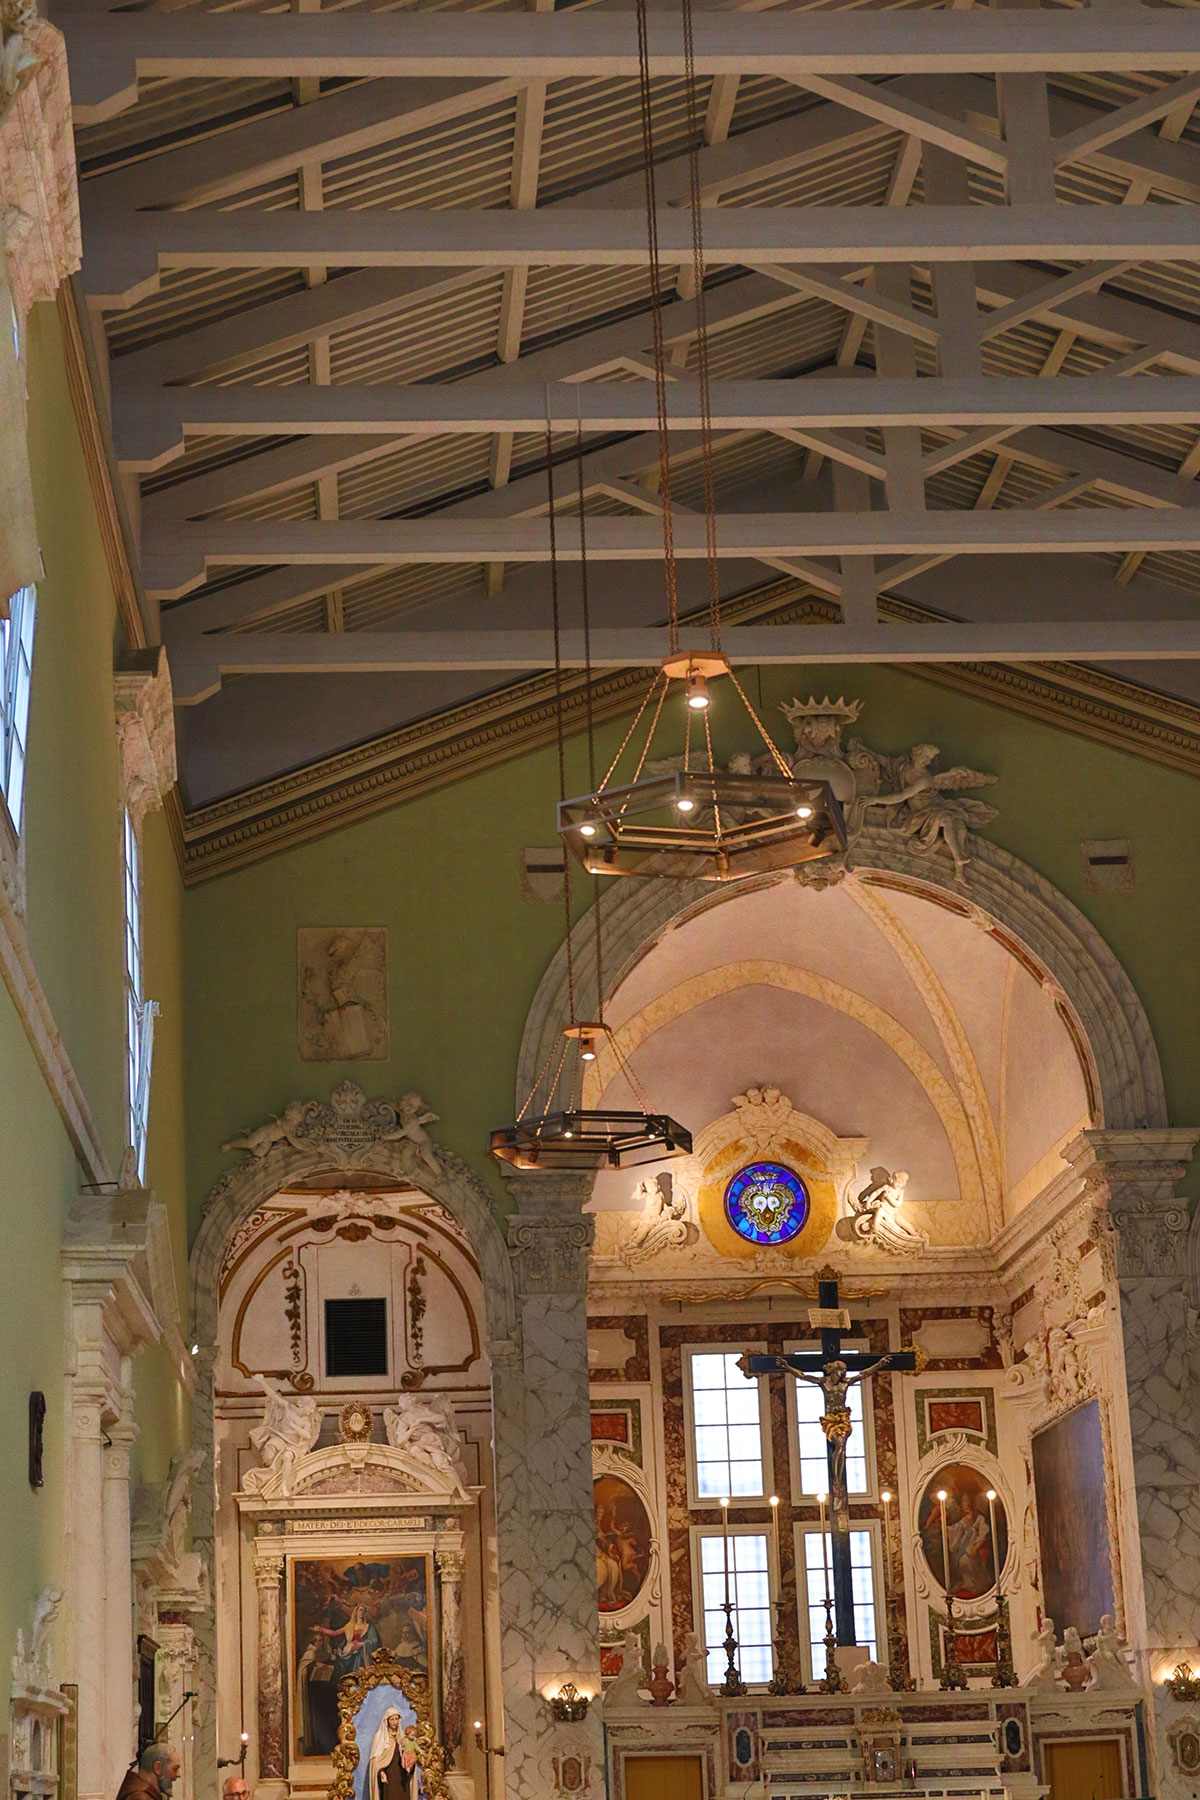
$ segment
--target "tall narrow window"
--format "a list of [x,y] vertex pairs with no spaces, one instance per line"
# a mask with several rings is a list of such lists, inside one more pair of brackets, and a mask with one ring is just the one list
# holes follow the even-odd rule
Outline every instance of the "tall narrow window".
[[[743,1680],[750,1685],[769,1682],[773,1674],[771,1603],[767,1533],[731,1531],[728,1540],[728,1593],[733,1606],[732,1626],[738,1645],[736,1660]],[[724,1678],[728,1662],[723,1644],[726,1630],[726,1615],[722,1606],[726,1596],[726,1541],[722,1533],[699,1535],[701,1594],[708,1683],[718,1685]]]
[[[827,1442],[819,1422],[825,1408],[822,1390],[812,1383],[797,1379],[793,1381],[795,1399],[801,1494],[807,1497],[814,1497],[828,1490]],[[851,1433],[846,1446],[847,1491],[851,1494],[866,1494],[870,1488],[862,1383],[855,1383],[847,1391],[847,1403],[851,1418]]]
[[[819,1526],[802,1527],[803,1559],[806,1581],[809,1664],[811,1675],[818,1680],[825,1675],[826,1589],[826,1561],[831,1555],[831,1535],[826,1531],[824,1558],[822,1551],[822,1535]],[[868,1649],[872,1660],[879,1660],[876,1624],[876,1600],[872,1532],[868,1529],[851,1529],[850,1536],[852,1587],[857,1644]],[[832,1583],[831,1562],[829,1579]]]
[[25,586],[10,598],[8,618],[0,622],[0,788],[13,826],[19,834],[21,826],[31,682],[31,672],[36,600],[35,589]]
[[144,998],[140,851],[133,821],[127,810],[123,819],[123,853],[125,921],[125,975],[127,1038],[127,1096],[128,1140],[134,1154],[138,1181],[145,1178],[154,1017],[158,1010],[155,1003]]
[[762,1392],[759,1380],[745,1377],[737,1366],[741,1350],[690,1352],[690,1388],[696,1495],[697,1500],[763,1495],[764,1487]]

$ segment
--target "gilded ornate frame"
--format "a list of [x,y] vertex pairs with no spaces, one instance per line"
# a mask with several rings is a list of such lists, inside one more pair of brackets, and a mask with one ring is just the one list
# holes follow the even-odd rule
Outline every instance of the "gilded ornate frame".
[[360,1759],[354,1719],[369,1692],[381,1685],[393,1686],[403,1694],[415,1711],[417,1724],[409,1729],[417,1744],[427,1800],[451,1800],[445,1778],[444,1751],[437,1740],[430,1689],[424,1681],[399,1665],[386,1648],[376,1652],[368,1666],[341,1680],[338,1697],[339,1727],[338,1743],[333,1752],[334,1779],[329,1790],[329,1800],[354,1800],[354,1774]]

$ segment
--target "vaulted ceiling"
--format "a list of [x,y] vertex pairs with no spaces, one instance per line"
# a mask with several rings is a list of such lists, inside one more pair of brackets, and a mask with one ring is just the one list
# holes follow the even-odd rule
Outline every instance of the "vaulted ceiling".
[[[328,769],[347,748],[423,722],[445,736],[531,706],[550,656],[545,428],[552,418],[561,557],[577,562],[583,487],[597,661],[613,706],[662,650],[661,528],[634,12],[627,6],[418,5],[193,5],[157,0],[141,10],[55,12],[68,38],[82,184],[85,289],[103,334],[115,443],[148,598],[159,607],[179,702],[185,802],[201,813],[253,788],[267,811],[286,771]],[[695,9],[719,546],[731,655],[748,660],[1082,663],[1200,702],[1200,122],[1200,14],[1194,6],[769,6]],[[677,0],[649,19],[678,540],[684,608],[702,603],[704,535],[688,188],[688,120]]]

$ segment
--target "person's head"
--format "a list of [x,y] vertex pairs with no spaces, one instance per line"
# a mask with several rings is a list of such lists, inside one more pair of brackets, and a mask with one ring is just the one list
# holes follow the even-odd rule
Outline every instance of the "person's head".
[[144,1748],[139,1758],[139,1767],[143,1772],[155,1775],[160,1792],[165,1796],[171,1792],[174,1782],[179,1776],[181,1767],[179,1755],[173,1746],[155,1743]]
[[225,1779],[222,1790],[223,1800],[250,1800],[250,1790],[243,1773],[239,1771],[230,1775]]
[[401,1715],[399,1711],[394,1709],[388,1711],[385,1717],[385,1722],[390,1733],[394,1735],[398,1735],[400,1730],[401,1722]]
[[358,1603],[353,1609],[351,1616],[351,1622],[357,1624],[366,1622],[366,1609],[364,1603]]

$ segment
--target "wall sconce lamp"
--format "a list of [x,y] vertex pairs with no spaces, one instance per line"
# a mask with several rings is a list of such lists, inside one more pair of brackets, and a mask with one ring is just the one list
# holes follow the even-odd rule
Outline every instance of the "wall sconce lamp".
[[503,1757],[505,1753],[503,1746],[493,1747],[486,1742],[483,1721],[476,1718],[473,1725],[476,1748],[485,1756]]
[[240,1737],[240,1748],[238,1756],[234,1758],[218,1758],[217,1767],[235,1767],[244,1768],[248,1751],[249,1733],[243,1730]]
[[1165,1685],[1174,1699],[1180,1702],[1191,1703],[1200,1700],[1200,1676],[1194,1675],[1188,1662],[1181,1662]]
[[558,1692],[549,1698],[550,1709],[555,1720],[559,1722],[579,1722],[586,1718],[590,1703],[590,1696],[579,1691],[572,1682],[566,1681]]

